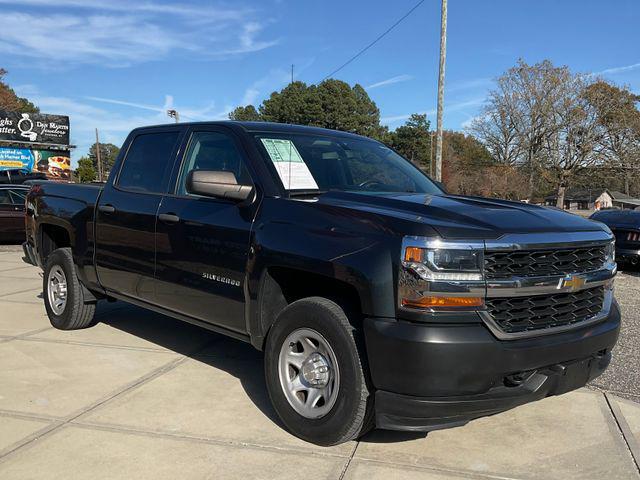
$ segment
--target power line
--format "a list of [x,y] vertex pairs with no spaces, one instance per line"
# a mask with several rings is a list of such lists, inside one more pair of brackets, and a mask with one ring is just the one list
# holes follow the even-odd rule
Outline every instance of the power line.
[[389,33],[419,7],[426,0],[421,0],[404,15],[386,30],[375,39],[356,54],[343,64],[335,70],[323,78],[322,81],[326,80],[326,79],[331,77],[348,65],[364,53]]

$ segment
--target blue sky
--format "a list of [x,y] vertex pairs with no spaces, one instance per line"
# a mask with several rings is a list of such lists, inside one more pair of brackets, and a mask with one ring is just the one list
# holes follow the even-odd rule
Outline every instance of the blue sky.
[[[404,15],[419,0],[321,0],[242,0],[218,2],[195,0],[169,3],[161,0],[0,0],[0,66],[9,70],[8,82],[22,95],[29,97],[46,113],[68,114],[71,118],[71,138],[78,147],[73,154],[74,161],[86,152],[98,127],[103,141],[120,144],[129,130],[137,126],[172,121],[165,114],[166,108],[177,108],[184,120],[223,119],[236,105],[259,102],[288,83],[293,62],[296,80],[317,83]],[[577,0],[495,1],[449,0],[448,49],[444,127],[461,130],[478,112],[494,79],[521,58],[532,64],[546,58],[577,71],[594,72],[640,93],[640,1],[615,1]],[[394,129],[413,112],[426,113],[434,125],[439,43],[440,0],[426,0],[399,26],[358,59],[339,72],[335,78],[364,85],[381,110],[382,121]]]

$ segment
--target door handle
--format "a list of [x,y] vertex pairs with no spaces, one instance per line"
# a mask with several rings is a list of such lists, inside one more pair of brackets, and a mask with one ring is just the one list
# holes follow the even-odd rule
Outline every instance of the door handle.
[[180,221],[180,217],[174,214],[170,213],[163,213],[158,215],[158,219],[163,222],[166,223],[174,224],[179,222]]
[[115,207],[109,204],[104,204],[106,205],[100,205],[98,208],[98,209],[101,213],[110,214],[115,212]]

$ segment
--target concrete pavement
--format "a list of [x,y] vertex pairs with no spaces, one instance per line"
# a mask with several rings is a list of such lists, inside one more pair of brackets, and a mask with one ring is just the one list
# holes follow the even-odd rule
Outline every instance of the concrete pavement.
[[303,478],[350,479],[640,479],[638,464],[640,460],[640,404],[607,393],[586,389],[528,405],[454,429],[424,435],[376,431],[359,441],[330,448],[315,447],[290,435],[280,426],[266,396],[260,354],[247,345],[124,303],[101,304],[98,313],[101,322],[93,328],[68,333],[52,329],[42,307],[40,270],[23,264],[17,252],[0,252],[0,479],[116,479],[120,478],[181,479]]

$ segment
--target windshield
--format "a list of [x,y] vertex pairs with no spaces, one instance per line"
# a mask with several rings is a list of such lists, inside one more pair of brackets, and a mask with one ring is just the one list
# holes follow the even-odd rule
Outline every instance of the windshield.
[[379,193],[393,192],[412,193],[442,193],[441,189],[417,168],[408,161],[384,145],[373,140],[316,135],[296,134],[265,133],[256,135],[257,144],[269,164],[273,165],[285,189],[293,193],[297,191],[341,191]]

